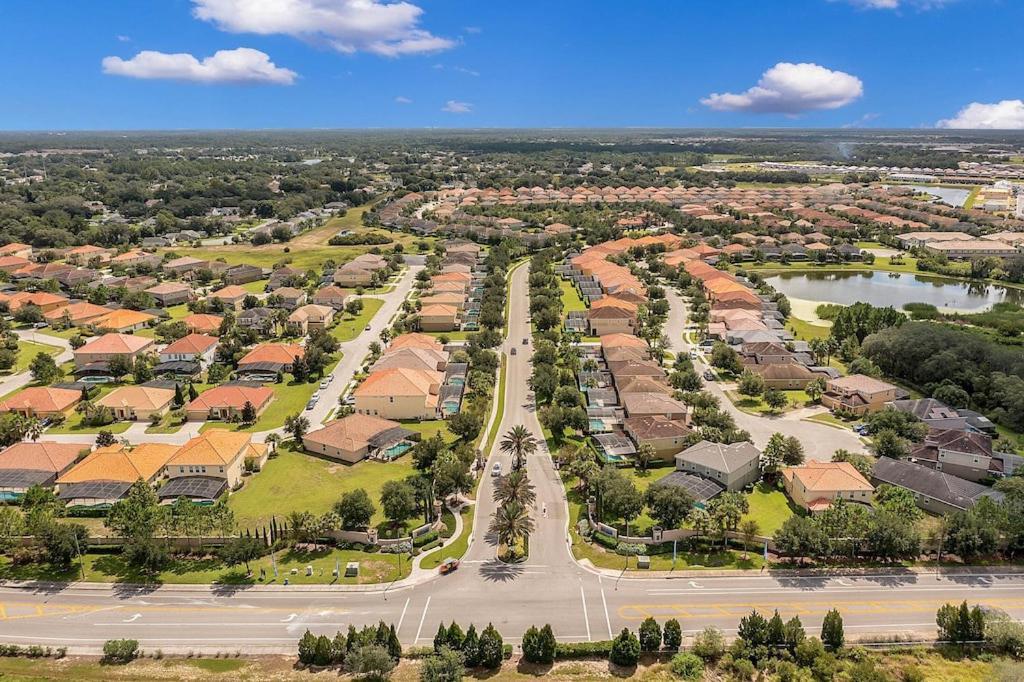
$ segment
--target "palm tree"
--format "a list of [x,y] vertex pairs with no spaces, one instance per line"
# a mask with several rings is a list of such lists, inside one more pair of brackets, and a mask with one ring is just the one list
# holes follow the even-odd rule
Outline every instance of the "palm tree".
[[753,541],[754,536],[758,535],[760,529],[757,521],[753,519],[748,519],[741,522],[739,529],[743,537],[744,545],[744,551],[743,558],[744,560],[748,559],[749,546]]
[[516,553],[516,548],[520,541],[528,538],[534,529],[534,523],[526,508],[516,503],[499,506],[492,516],[489,532],[496,535],[500,543],[506,546],[507,556],[514,557]]
[[538,448],[538,440],[527,430],[525,426],[520,424],[515,426],[507,432],[500,443],[500,448],[503,453],[512,455],[513,459],[513,469],[521,468],[525,463],[526,456],[533,453]]
[[273,432],[268,434],[265,438],[265,442],[270,448],[271,452],[275,451],[277,446],[281,440],[281,436],[277,433]]
[[706,510],[699,508],[695,508],[691,510],[689,515],[692,526],[698,539],[708,534],[712,524],[712,519]]
[[517,504],[524,507],[528,507],[534,504],[536,497],[534,486],[530,482],[525,470],[520,469],[512,472],[500,479],[493,493],[495,502],[501,505]]

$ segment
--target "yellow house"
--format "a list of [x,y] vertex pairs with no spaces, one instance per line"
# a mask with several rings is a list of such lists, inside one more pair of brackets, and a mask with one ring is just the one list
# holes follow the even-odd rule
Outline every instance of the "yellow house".
[[440,372],[402,368],[390,368],[372,372],[354,392],[355,410],[358,414],[370,415],[394,420],[411,419],[427,420],[438,418],[438,397],[443,378]]
[[849,462],[824,462],[810,461],[801,466],[785,468],[781,471],[786,492],[796,504],[812,512],[817,512],[828,508],[835,500],[840,498],[850,501],[870,505],[874,490],[871,484]]
[[234,490],[240,485],[245,466],[245,461],[252,458],[260,467],[265,463],[268,454],[266,444],[252,443],[250,434],[233,432],[222,429],[212,429],[197,437],[193,438],[180,448],[167,463],[167,476],[172,479],[188,476],[205,476],[225,479],[229,489]]

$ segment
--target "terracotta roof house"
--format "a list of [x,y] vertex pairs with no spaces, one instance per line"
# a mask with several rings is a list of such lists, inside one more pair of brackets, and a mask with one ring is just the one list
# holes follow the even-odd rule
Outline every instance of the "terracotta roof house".
[[403,368],[441,372],[445,371],[449,357],[447,353],[439,350],[423,348],[406,347],[406,348],[393,349],[389,348],[385,354],[372,366],[371,371],[394,368]]
[[0,270],[10,273],[12,273],[32,264],[30,260],[16,256],[4,256],[0,258]]
[[33,305],[39,307],[44,314],[51,311],[68,305],[69,299],[63,296],[42,291],[32,292],[23,291],[10,294],[0,294],[0,302],[6,303],[10,312],[14,313],[25,305]]
[[821,398],[821,404],[833,410],[842,410],[858,415],[862,415],[883,409],[887,403],[903,397],[904,392],[896,386],[869,376],[857,374],[830,380],[826,385],[826,391]]
[[659,393],[670,396],[675,392],[666,382],[659,377],[649,376],[626,376],[616,381],[615,387],[620,397],[620,398],[630,393]]
[[160,306],[167,307],[182,303],[186,303],[192,299],[192,288],[186,284],[175,282],[165,282],[146,289],[145,292],[153,296]]
[[224,318],[216,315],[204,314],[191,314],[181,319],[191,333],[214,335],[218,335],[220,326]]
[[262,386],[225,385],[214,386],[201,393],[186,406],[187,417],[189,421],[229,420],[236,415],[240,418],[246,402],[252,403],[258,417],[269,405],[275,396],[272,389]]
[[391,419],[415,419],[424,420],[437,418],[438,412],[440,388],[444,378],[440,372],[402,368],[390,368],[371,373],[354,392],[356,413]]
[[155,343],[153,339],[138,336],[115,333],[109,333],[93,339],[80,348],[73,352],[74,356],[75,367],[80,368],[85,365],[97,362],[108,362],[115,357],[125,357],[133,361],[138,356],[155,348]]
[[136,277],[132,277],[125,280],[122,285],[127,291],[132,292],[144,291],[146,289],[156,285],[158,281],[155,277],[147,276],[140,276]]
[[314,330],[325,330],[330,326],[335,316],[335,309],[331,306],[308,304],[296,308],[287,319],[287,327],[293,332],[299,335],[304,335]]
[[437,338],[427,334],[417,333],[406,333],[393,338],[388,346],[388,352],[403,348],[423,348],[443,351],[443,346]]
[[237,371],[239,375],[251,373],[276,375],[277,372],[290,372],[295,358],[305,356],[305,351],[303,347],[297,344],[273,343],[259,345],[252,349],[239,361]]
[[193,333],[172,342],[159,352],[160,362],[197,362],[203,367],[209,366],[213,361],[218,341],[216,337]]
[[987,497],[996,502],[1003,500],[1004,494],[989,487],[940,471],[913,462],[886,457],[879,457],[875,463],[872,475],[872,482],[877,485],[891,485],[908,490],[913,494],[918,507],[933,514],[943,515],[972,508],[980,499]]
[[210,299],[218,299],[224,304],[226,308],[232,308],[236,311],[241,310],[244,298],[251,293],[240,286],[234,285],[228,285],[208,295]]
[[206,261],[201,259],[189,256],[178,257],[164,262],[162,268],[165,273],[179,275],[183,274],[190,271],[202,268],[206,265]]
[[110,313],[112,309],[82,301],[52,310],[44,313],[44,318],[51,324],[65,322],[71,326],[80,327],[89,326],[93,321]]
[[330,306],[337,310],[343,309],[347,298],[345,290],[333,285],[329,285],[322,288],[316,292],[313,297],[313,303],[320,305],[325,305]]
[[432,283],[430,287],[430,291],[432,295],[451,293],[465,295],[468,288],[468,283],[463,282],[444,282]]
[[421,297],[419,300],[424,308],[435,305],[453,306],[460,312],[464,309],[466,302],[466,298],[465,294],[454,292],[447,292]]
[[787,362],[785,363],[759,364],[746,365],[745,368],[762,377],[766,388],[785,390],[803,390],[812,382],[819,378],[830,379],[829,375],[823,372],[817,372],[797,362]]
[[620,346],[607,348],[603,349],[603,354],[606,361],[611,362],[634,361],[645,361],[650,360],[651,353],[649,348],[644,348]]
[[643,339],[632,334],[622,333],[613,333],[600,336],[600,346],[604,349],[624,347],[642,349],[649,352],[649,344]]
[[258,470],[265,462],[268,455],[267,445],[260,443],[252,443],[250,434],[233,432],[222,429],[211,429],[192,439],[180,448],[167,463],[167,474],[172,481],[177,478],[197,476],[213,477],[223,479],[231,490],[237,489],[241,483],[246,460],[253,460]]
[[106,507],[123,498],[134,483],[140,479],[151,484],[163,476],[168,461],[179,448],[173,444],[143,443],[130,450],[121,444],[98,449],[57,478],[58,497],[70,507],[82,506]]
[[638,448],[644,444],[649,444],[653,447],[658,458],[667,461],[684,447],[691,430],[683,420],[673,420],[661,415],[651,415],[626,418],[623,422],[624,430],[636,444]]
[[93,320],[89,325],[97,330],[122,333],[145,329],[151,322],[158,320],[156,316],[144,312],[127,309],[120,309],[111,311],[104,315]]
[[175,394],[175,390],[153,387],[129,385],[119,387],[98,400],[96,404],[109,408],[115,419],[127,421],[148,420],[155,414],[161,416],[165,415],[169,410]]
[[76,405],[81,399],[81,391],[41,386],[31,386],[0,402],[0,412],[12,412],[28,417],[37,417],[42,418],[60,415]]
[[93,245],[84,245],[72,248],[65,252],[64,257],[65,262],[78,265],[87,265],[97,258],[99,263],[106,263],[112,258],[115,252],[114,250]]
[[389,459],[412,446],[411,440],[417,436],[415,432],[405,429],[398,422],[362,414],[353,414],[330,422],[321,428],[306,434],[303,438],[303,446],[306,451],[331,459],[348,463],[355,463],[368,457],[381,456]]
[[688,409],[685,404],[662,393],[630,393],[620,397],[627,417],[637,417],[661,415],[673,420],[688,422]]
[[0,499],[8,502],[18,498],[33,485],[48,487],[53,485],[57,477],[66,471],[82,456],[90,451],[92,447],[90,443],[61,443],[40,441],[15,443],[0,453]]
[[704,440],[678,453],[675,457],[677,470],[688,472],[713,480],[730,491],[739,491],[757,482],[761,477],[760,460],[761,452],[750,442],[741,442],[727,445]]
[[21,243],[13,242],[0,247],[0,257],[11,256],[30,259],[34,251],[30,245]]
[[456,306],[450,305],[424,305],[417,314],[420,328],[425,331],[453,331],[459,329],[460,325],[459,320],[459,310]]
[[124,253],[116,256],[110,259],[109,264],[113,267],[125,267],[136,266],[144,264],[155,266],[159,264],[160,260],[159,256],[136,249]]
[[832,502],[841,498],[849,501],[870,505],[874,488],[849,462],[825,462],[809,461],[804,466],[783,468],[781,472],[786,492],[794,503],[812,512],[819,512],[831,506]]
[[601,336],[618,333],[632,335],[637,326],[637,305],[624,301],[604,298],[593,302],[586,313],[587,323],[589,334],[595,336]]

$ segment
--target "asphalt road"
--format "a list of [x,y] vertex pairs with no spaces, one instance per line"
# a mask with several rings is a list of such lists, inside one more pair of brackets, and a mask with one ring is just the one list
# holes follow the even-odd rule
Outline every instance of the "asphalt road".
[[[842,612],[849,638],[866,633],[914,633],[935,636],[934,613],[943,602],[965,600],[1001,609],[1018,619],[1024,617],[1024,574],[991,572],[951,575],[899,571],[874,576],[789,577],[767,573],[730,577],[681,575],[677,579],[621,577],[588,569],[572,561],[566,541],[567,507],[549,456],[542,450],[528,459],[528,469],[539,494],[529,561],[509,566],[495,559],[496,546],[486,535],[493,481],[488,476],[481,486],[474,527],[477,535],[457,572],[414,584],[353,589],[325,587],[275,586],[244,588],[213,586],[174,586],[143,588],[118,585],[0,586],[0,641],[68,647],[72,653],[95,653],[108,638],[136,637],[144,648],[172,653],[209,652],[294,653],[296,641],[307,628],[318,634],[383,621],[395,624],[404,646],[429,645],[440,622],[475,623],[479,629],[492,621],[508,642],[517,643],[526,627],[550,623],[561,641],[605,640],[624,627],[636,628],[645,617],[678,618],[688,636],[711,624],[733,634],[740,618],[755,608],[766,614],[776,609],[786,618],[797,614],[811,632],[816,632],[826,611],[834,607]],[[527,267],[514,271],[510,295],[511,325],[503,352],[517,346],[517,356],[509,355],[505,410],[500,432],[520,423],[541,436],[526,385],[531,347],[521,345],[530,332],[527,317]],[[496,447],[490,461],[501,461],[506,471],[511,462]]]
[[[756,416],[737,409],[722,389],[720,382],[704,382],[704,389],[718,398],[722,408],[732,415],[738,427],[749,432],[755,445],[764,448],[772,434],[777,432],[798,438],[804,446],[807,459],[829,462],[833,453],[840,448],[856,453],[865,452],[864,442],[850,429],[841,429],[799,418],[800,415]],[[672,351],[689,353],[694,347],[685,341],[687,318],[687,307],[683,298],[668,286],[666,295],[671,307],[665,330]],[[694,362],[700,374],[709,367],[704,356]]]

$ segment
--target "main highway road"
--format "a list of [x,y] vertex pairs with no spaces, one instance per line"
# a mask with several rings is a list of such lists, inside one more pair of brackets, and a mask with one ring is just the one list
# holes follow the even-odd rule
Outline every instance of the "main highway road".
[[[711,624],[732,634],[740,618],[755,608],[766,614],[776,609],[786,618],[796,615],[814,632],[829,608],[841,610],[849,637],[870,633],[914,633],[933,637],[935,611],[943,602],[966,600],[1004,610],[1015,618],[1024,618],[1024,574],[983,571],[967,574],[912,573],[899,570],[872,576],[791,577],[769,573],[718,577],[693,572],[673,578],[646,578],[602,573],[574,562],[566,541],[567,509],[562,488],[546,450],[528,457],[528,469],[539,494],[529,561],[509,566],[496,560],[496,545],[487,535],[493,480],[488,476],[479,491],[474,529],[476,534],[461,567],[451,575],[355,590],[340,587],[272,586],[261,587],[85,585],[7,585],[0,587],[0,641],[68,647],[72,653],[96,653],[107,638],[136,637],[144,648],[169,652],[207,652],[290,653],[306,628],[319,634],[383,620],[395,624],[403,645],[428,645],[441,622],[475,623],[479,629],[492,621],[509,642],[517,642],[527,626],[550,623],[561,641],[605,640],[624,627],[636,628],[645,617],[678,618],[688,636]],[[527,265],[512,274],[510,329],[503,350],[508,361],[505,412],[501,417],[501,432],[522,423],[540,438],[540,430],[527,387],[531,349],[527,304]],[[496,447],[490,456],[507,470],[511,462]]]

